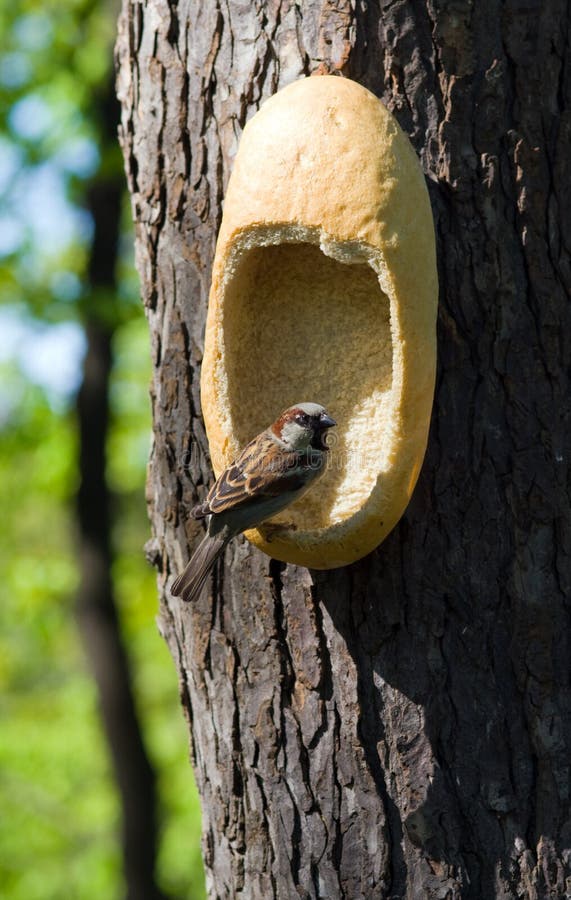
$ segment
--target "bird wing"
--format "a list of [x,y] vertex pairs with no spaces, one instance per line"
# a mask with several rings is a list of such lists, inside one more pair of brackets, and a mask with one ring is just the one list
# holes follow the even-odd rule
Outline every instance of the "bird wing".
[[264,498],[276,497],[283,493],[296,490],[305,486],[307,478],[301,454],[281,449],[270,436],[263,434],[247,445],[236,461],[226,469],[211,488],[201,509],[202,515],[215,514],[239,508]]

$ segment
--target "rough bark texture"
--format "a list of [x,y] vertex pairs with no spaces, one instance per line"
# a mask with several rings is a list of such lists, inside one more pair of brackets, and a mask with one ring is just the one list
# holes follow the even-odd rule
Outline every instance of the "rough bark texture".
[[[328,2],[207,3],[124,0],[118,46],[123,145],[137,231],[137,255],[155,368],[152,389],[155,430],[148,491],[154,536],[149,548],[162,589],[160,624],[179,670],[182,699],[192,734],[192,756],[203,804],[205,865],[211,897],[286,898],[560,898],[571,894],[570,516],[568,499],[570,404],[570,186],[568,171],[571,124],[570,9],[563,0]],[[437,230],[440,274],[439,371],[428,454],[415,495],[400,525],[374,554],[348,569],[319,574],[272,562],[239,539],[230,549],[209,593],[189,609],[163,592],[168,574],[180,568],[199,533],[187,510],[212,479],[200,414],[199,375],[210,270],[224,191],[243,124],[265,97],[297,77],[317,71],[338,72],[366,84],[393,110],[421,156],[430,187]]]

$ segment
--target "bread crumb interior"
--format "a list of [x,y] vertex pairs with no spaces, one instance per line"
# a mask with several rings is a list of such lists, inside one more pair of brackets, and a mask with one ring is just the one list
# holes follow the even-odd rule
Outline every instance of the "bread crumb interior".
[[302,242],[252,247],[241,251],[226,284],[224,301],[221,307],[222,323],[218,376],[230,419],[230,433],[235,436],[238,450],[273,421],[287,406],[304,401],[322,403],[339,424],[327,436],[331,451],[326,473],[307,495],[274,520],[294,524],[299,531],[317,531],[343,521],[360,510],[372,492],[381,473],[388,468],[393,407],[392,376],[393,357],[389,301],[381,289],[376,271],[365,261],[349,265],[325,255],[317,243]]

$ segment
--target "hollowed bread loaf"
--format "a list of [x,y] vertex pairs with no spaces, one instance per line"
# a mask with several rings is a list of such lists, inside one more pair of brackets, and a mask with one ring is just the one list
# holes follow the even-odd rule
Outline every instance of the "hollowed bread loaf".
[[351,563],[374,549],[395,525],[409,502],[425,453],[435,379],[437,284],[433,222],[424,176],[410,142],[393,117],[372,93],[351,80],[333,76],[314,76],[293,83],[266,101],[244,129],[225,197],[223,217],[217,243],[208,312],[201,386],[203,413],[216,476],[236,457],[243,446],[291,404],[306,401],[322,403],[339,424],[329,433],[330,459],[326,473],[307,494],[265,527],[247,532],[248,539],[273,558],[317,568],[331,568]]

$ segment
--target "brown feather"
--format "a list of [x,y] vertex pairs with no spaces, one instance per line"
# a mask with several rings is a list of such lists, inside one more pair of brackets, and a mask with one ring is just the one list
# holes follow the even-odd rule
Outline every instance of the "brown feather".
[[303,413],[303,411],[298,407],[291,407],[284,411],[270,427],[272,432],[279,438],[281,438],[283,427],[289,422],[293,421],[296,415]]
[[224,471],[208,493],[206,500],[201,506],[201,511],[217,514],[236,509],[265,497],[278,496],[283,493],[297,490],[305,485],[304,471],[307,466],[305,455],[285,450],[279,446],[269,433],[265,432],[247,445],[234,464]]

